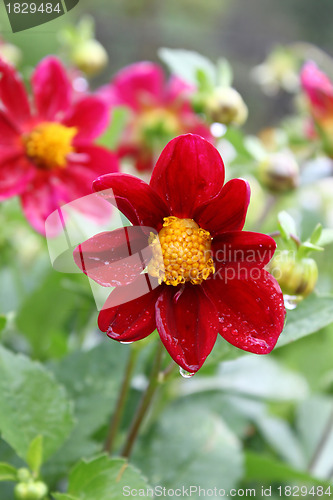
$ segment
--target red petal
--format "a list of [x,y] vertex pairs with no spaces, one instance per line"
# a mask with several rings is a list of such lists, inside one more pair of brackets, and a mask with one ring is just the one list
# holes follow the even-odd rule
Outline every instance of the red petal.
[[227,280],[215,278],[206,281],[203,285],[207,294],[214,303],[219,312],[220,322],[220,327],[219,331],[223,338],[238,348],[257,354],[267,354],[273,349],[284,326],[285,312],[282,293],[275,279],[264,270],[254,269],[253,276],[248,270],[242,274],[242,279],[235,278]]
[[153,332],[156,327],[155,316],[155,303],[160,293],[160,287],[156,281],[144,274],[140,276],[137,280],[128,286],[115,288],[111,293],[98,317],[98,325],[101,331],[106,332],[108,336],[118,341],[129,342],[139,340],[146,337]]
[[196,208],[217,195],[223,186],[224,178],[224,165],[219,153],[214,146],[199,136],[188,134],[176,138],[169,142],[162,152],[152,174],[150,185],[169,206],[171,215],[181,218],[192,218]]
[[72,88],[71,84],[67,76],[64,68],[58,59],[52,56],[48,56],[38,64],[32,77],[32,84],[37,110],[40,116],[41,117],[46,120],[53,120],[59,112],[64,112],[68,110],[70,103]]
[[121,70],[114,78],[111,86],[118,96],[119,101],[127,105],[133,109],[138,110],[144,106],[160,103],[162,99],[164,77],[161,68],[157,65],[150,62],[140,62],[131,65]]
[[210,232],[212,237],[222,232],[231,231],[237,231],[243,228],[250,199],[250,187],[247,181],[240,179],[233,179],[226,183],[218,196],[214,199],[208,201],[197,209],[194,218],[199,225]]
[[20,132],[12,122],[8,115],[1,110],[0,111],[0,145],[8,147],[9,146],[20,148],[23,152],[23,148],[20,144]]
[[84,141],[91,141],[100,135],[104,131],[108,124],[109,120],[109,113],[107,105],[99,98],[91,96],[88,96],[77,102],[63,120],[63,124],[69,127],[77,127],[78,132],[74,139],[74,145],[82,143]]
[[25,157],[16,152],[11,151],[5,154],[1,153],[0,170],[0,202],[8,198],[22,193],[26,188],[28,184],[35,175],[35,169],[33,165],[27,161]]
[[272,258],[276,248],[276,243],[270,236],[259,233],[240,231],[222,233],[213,239],[212,248],[216,269],[231,275],[231,270],[228,271],[230,267],[239,272],[247,268],[263,268]]
[[85,170],[87,174],[90,173],[91,177],[89,192],[92,192],[92,182],[98,177],[102,175],[119,171],[119,164],[118,157],[112,152],[101,146],[87,144],[78,146],[75,149],[76,153],[72,155],[68,158],[68,166],[66,170],[70,171],[74,168],[79,167]]
[[96,179],[92,187],[97,191],[106,191],[102,196],[109,201],[119,209],[130,221],[134,225],[142,225],[152,227],[159,230],[163,222],[163,218],[171,215],[164,203],[148,184],[141,180],[133,176],[125,174],[109,174]]
[[200,286],[196,285],[187,285],[182,288],[169,286],[164,287],[163,291],[157,301],[156,306],[156,323],[158,331],[162,341],[173,360],[186,370],[193,373],[198,371],[211,351],[217,338],[218,328],[218,319],[217,312],[213,304],[207,297]]
[[22,124],[30,120],[31,116],[29,103],[26,91],[19,74],[15,69],[0,59],[0,99],[7,110],[7,111],[14,123],[18,123]]
[[92,279],[103,286],[119,286],[129,284],[143,272],[148,263],[151,258],[151,252],[149,247],[147,234],[144,233],[140,226],[120,228],[111,232],[107,232],[99,233],[78,246],[74,251],[74,259],[79,268]]

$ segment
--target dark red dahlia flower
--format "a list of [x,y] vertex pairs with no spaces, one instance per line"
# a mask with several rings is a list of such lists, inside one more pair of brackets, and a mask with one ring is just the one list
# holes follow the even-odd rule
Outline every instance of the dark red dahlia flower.
[[[79,246],[74,253],[75,262],[88,276],[104,286],[115,286],[98,318],[99,328],[117,341],[130,342],[145,338],[156,328],[164,345],[173,359],[184,369],[193,373],[200,368],[211,351],[219,333],[230,343],[244,350],[259,354],[269,353],[273,348],[283,328],[285,315],[282,293],[276,281],[264,268],[274,254],[275,241],[267,235],[242,231],[250,196],[250,187],[244,179],[234,179],[224,184],[224,165],[218,152],[209,142],[198,136],[188,134],[172,140],[163,151],[153,171],[150,185],[132,176],[124,174],[110,174],[101,177],[94,182],[95,191],[100,191],[129,219],[133,226],[96,235]],[[140,255],[138,259],[121,259],[130,244],[131,254]]]
[[108,108],[100,98],[86,96],[73,103],[73,89],[61,63],[55,57],[47,57],[37,67],[32,76],[33,103],[29,102],[28,96],[18,73],[10,66],[0,60],[0,201],[19,194],[24,212],[31,225],[40,233],[45,234],[45,219],[61,205],[91,193],[91,186],[94,179],[100,175],[119,170],[116,155],[101,147],[93,144],[93,140],[102,133],[108,123]]
[[154,157],[157,151],[159,152],[172,137],[189,132],[199,134],[212,142],[213,138],[208,127],[194,112],[191,106],[190,97],[193,92],[194,88],[174,75],[167,83],[161,67],[150,62],[139,62],[122,69],[113,79],[110,84],[101,88],[98,93],[111,107],[118,106],[125,106],[130,111],[128,121],[121,139],[118,152],[120,156],[132,158],[137,169],[141,171],[146,170],[151,171],[154,165]]

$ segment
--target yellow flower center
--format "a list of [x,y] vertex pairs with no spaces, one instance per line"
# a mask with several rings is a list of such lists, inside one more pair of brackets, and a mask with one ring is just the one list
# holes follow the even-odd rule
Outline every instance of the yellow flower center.
[[189,281],[193,284],[199,284],[208,278],[215,270],[211,252],[211,237],[209,232],[202,229],[191,219],[181,219],[172,216],[164,218],[163,227],[157,236],[151,233],[149,241],[152,250],[153,256],[148,265],[148,273],[152,276],[158,278],[160,283],[163,281],[168,285],[176,286]]
[[33,160],[37,165],[43,168],[50,169],[57,167],[65,168],[67,161],[67,155],[74,152],[72,141],[77,132],[76,127],[67,127],[59,123],[46,122],[39,125],[24,139],[27,156]]

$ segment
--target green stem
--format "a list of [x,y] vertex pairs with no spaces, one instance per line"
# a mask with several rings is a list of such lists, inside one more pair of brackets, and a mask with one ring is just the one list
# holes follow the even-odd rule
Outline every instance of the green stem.
[[332,431],[333,427],[333,409],[332,409],[328,418],[327,422],[317,446],[308,466],[308,471],[312,473],[314,469],[317,462],[320,457],[323,450]]
[[138,410],[132,421],[126,441],[121,455],[126,458],[130,457],[133,447],[138,435],[140,428],[145,416],[148,409],[151,403],[159,382],[159,374],[161,363],[163,351],[163,347],[162,343],[158,340],[158,345],[148,385],[144,393],[140,402]]
[[279,199],[277,195],[272,194],[268,194],[265,204],[261,213],[255,224],[255,226],[254,231],[259,232],[260,232],[267,219],[271,214],[271,213],[275,207]]
[[113,448],[115,440],[119,426],[123,413],[125,405],[130,384],[130,382],[135,363],[137,353],[136,350],[131,347],[126,369],[125,369],[123,381],[119,392],[117,401],[115,411],[111,418],[106,441],[103,449],[111,455]]

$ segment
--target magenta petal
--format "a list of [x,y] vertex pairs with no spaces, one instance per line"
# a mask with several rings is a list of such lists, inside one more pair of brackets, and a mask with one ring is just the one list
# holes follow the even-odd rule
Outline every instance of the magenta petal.
[[102,196],[109,201],[115,206],[129,219],[132,224],[152,227],[159,230],[163,223],[163,218],[171,215],[164,203],[148,184],[141,180],[133,176],[125,174],[109,174],[96,179],[92,186],[97,192],[105,191]]
[[169,142],[162,152],[152,174],[150,185],[165,202],[170,209],[171,215],[181,218],[193,218],[196,208],[217,195],[223,186],[224,178],[224,166],[220,155],[214,146],[199,136],[188,134],[176,138]]
[[64,68],[58,59],[52,56],[48,56],[39,63],[34,72],[32,78],[32,86],[34,94],[36,107],[39,115],[45,120],[53,120],[59,112],[63,112],[67,111],[70,105],[70,101],[72,89],[71,84],[67,76]]
[[12,67],[0,59],[0,99],[14,123],[23,124],[30,120],[31,116],[29,103],[27,94],[19,73]]
[[242,269],[255,267],[262,268],[270,261],[274,254],[276,247],[276,243],[273,238],[265,234],[242,231],[228,232],[222,233],[213,239],[212,248],[216,271],[221,270],[223,272],[229,273],[228,268],[232,267],[237,273],[237,268],[241,273]]
[[214,199],[208,201],[197,209],[194,218],[201,227],[209,231],[212,237],[220,233],[228,231],[237,231],[242,229],[244,225],[250,198],[250,187],[247,181],[240,179],[233,179],[226,183],[218,196]]
[[104,131],[108,124],[109,120],[109,113],[107,105],[99,98],[91,96],[88,96],[75,103],[69,112],[63,120],[63,124],[69,127],[76,127],[78,131],[74,139],[74,145],[79,144],[85,141],[91,141],[100,135]]
[[119,72],[112,81],[112,87],[118,96],[119,103],[127,105],[133,109],[138,110],[144,106],[160,103],[162,101],[164,77],[162,70],[159,66],[150,62],[139,62],[126,67]]
[[227,280],[219,279],[216,275],[211,279],[206,281],[203,285],[207,294],[214,303],[219,313],[220,323],[219,332],[223,338],[233,345],[243,350],[258,354],[267,354],[273,349],[283,329],[285,316],[285,311],[282,293],[275,279],[264,270],[256,269],[254,274],[243,272],[243,279],[231,278]]
[[[22,194],[21,198],[23,210],[27,219],[34,229],[42,234],[45,234],[45,222],[48,216],[62,205],[71,201],[70,197],[65,186],[63,186],[55,176],[51,176],[49,172],[37,171],[37,175]],[[55,234],[62,228],[60,227],[54,228]]]
[[35,167],[29,162],[28,162],[24,156],[14,151],[5,152],[7,153],[1,152],[0,169],[0,202],[8,198],[22,193],[33,178],[35,174]]
[[0,146],[11,147],[24,150],[20,143],[20,132],[14,124],[9,117],[7,113],[5,113],[0,109]]
[[134,280],[143,272],[152,256],[148,243],[148,238],[140,226],[131,226],[122,228],[109,232],[104,232],[96,235],[79,245],[74,251],[74,259],[79,268],[88,276],[95,281],[103,286],[119,286],[129,284]]
[[175,362],[180,365],[183,369],[193,373],[198,371],[211,351],[216,341],[218,330],[218,319],[217,312],[213,304],[205,294],[202,288],[197,285],[186,285],[182,287],[165,286],[156,303],[156,323],[159,334],[164,345]]
[[111,293],[98,317],[98,325],[101,331],[106,332],[109,337],[119,341],[130,342],[142,339],[151,334],[156,327],[155,316],[155,304],[161,290],[160,286],[145,274],[144,274],[131,284],[124,287],[117,287]]
[[322,72],[318,68],[314,62],[307,62],[304,66],[301,72],[301,84],[313,106],[317,111],[323,115],[328,115],[333,112],[333,85],[330,79]]

